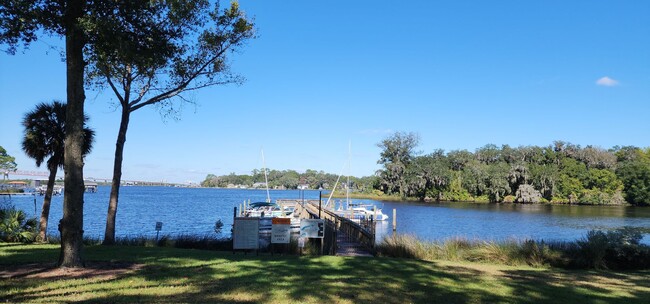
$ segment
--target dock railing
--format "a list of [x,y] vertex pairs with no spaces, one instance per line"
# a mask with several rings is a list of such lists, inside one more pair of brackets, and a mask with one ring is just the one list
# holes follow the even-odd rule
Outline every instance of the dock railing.
[[317,218],[320,212],[320,218],[325,219],[328,224],[328,226],[335,230],[334,241],[336,238],[338,233],[342,233],[346,235],[350,241],[357,243],[372,252],[375,247],[375,221],[371,219],[354,220],[337,214],[331,210],[327,209],[321,207],[319,211],[319,200],[310,200],[305,202],[304,207],[301,205],[302,209],[311,217]]

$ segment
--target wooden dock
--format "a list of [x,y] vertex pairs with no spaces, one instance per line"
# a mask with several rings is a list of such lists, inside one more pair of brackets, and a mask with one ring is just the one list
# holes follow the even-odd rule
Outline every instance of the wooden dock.
[[[375,244],[375,235],[374,222],[370,221],[361,223],[357,223],[351,219],[340,216],[330,210],[319,207],[320,200],[308,200],[302,201],[296,200],[294,204],[296,212],[303,218],[318,218],[325,219],[327,225],[325,242],[334,244],[328,244],[326,252],[340,256],[359,256],[372,257]],[[281,204],[292,204],[289,200],[277,202]]]

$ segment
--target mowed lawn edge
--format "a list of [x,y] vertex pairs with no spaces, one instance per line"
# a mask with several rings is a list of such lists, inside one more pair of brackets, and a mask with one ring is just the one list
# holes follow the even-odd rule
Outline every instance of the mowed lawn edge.
[[87,246],[83,252],[89,268],[82,270],[60,270],[53,268],[60,248],[56,245],[29,245],[0,243],[0,302],[219,302],[244,303],[436,303],[650,303],[650,271],[621,272],[554,269],[443,261],[422,261],[406,259],[322,256],[318,257],[302,257],[287,255],[250,254],[156,247],[114,246]]

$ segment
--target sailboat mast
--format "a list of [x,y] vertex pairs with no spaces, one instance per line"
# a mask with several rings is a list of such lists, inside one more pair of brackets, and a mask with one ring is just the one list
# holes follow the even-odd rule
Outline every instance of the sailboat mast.
[[263,149],[261,149],[261,155],[262,157],[264,174],[266,187],[267,196],[267,200],[266,201],[270,203],[271,202],[269,189],[267,172],[266,167],[265,160],[264,156]]
[[351,164],[351,140],[349,141],[348,158],[348,168],[347,183],[346,199],[348,207],[349,209],[350,203],[349,193],[350,191],[350,184]]

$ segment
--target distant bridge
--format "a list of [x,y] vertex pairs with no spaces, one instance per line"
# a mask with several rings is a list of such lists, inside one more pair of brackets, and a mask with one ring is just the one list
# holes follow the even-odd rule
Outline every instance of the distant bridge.
[[[10,176],[26,176],[45,177],[45,178],[49,177],[49,172],[43,171],[35,171],[18,170],[14,171],[5,171],[2,179],[9,179]],[[186,184],[178,183],[173,183],[162,181],[157,182],[147,181],[142,181],[122,180],[120,184],[125,185],[165,186],[183,186]],[[105,183],[110,183],[112,180],[112,178],[105,178],[85,177],[84,180]],[[56,179],[62,179],[64,176],[57,176]]]
[[35,171],[31,171],[17,170],[15,171],[5,171],[5,176],[11,175],[28,176],[42,176],[47,177],[49,176],[49,172]]

